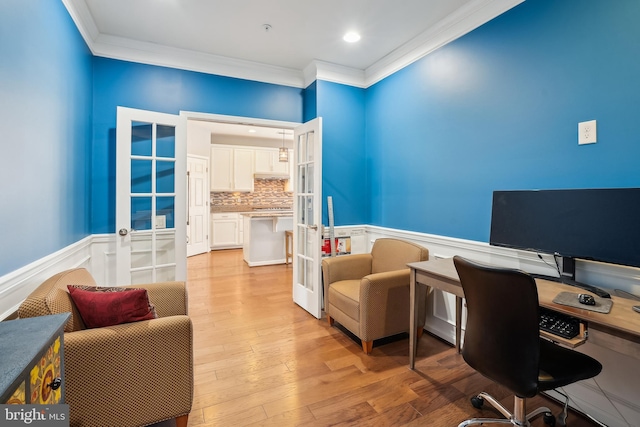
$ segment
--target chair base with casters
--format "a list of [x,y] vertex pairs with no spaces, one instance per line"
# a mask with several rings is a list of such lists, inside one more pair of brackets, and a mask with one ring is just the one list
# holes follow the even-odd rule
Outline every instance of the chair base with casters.
[[530,421],[543,414],[545,424],[551,426],[555,426],[555,418],[548,407],[540,407],[526,415],[526,399],[514,396],[514,411],[512,413],[495,399],[485,392],[482,392],[471,399],[472,406],[481,410],[486,400],[506,418],[502,419],[476,418],[467,420],[460,423],[458,427],[464,427],[474,425],[481,425],[486,423],[505,424],[509,424],[515,426],[530,426]]

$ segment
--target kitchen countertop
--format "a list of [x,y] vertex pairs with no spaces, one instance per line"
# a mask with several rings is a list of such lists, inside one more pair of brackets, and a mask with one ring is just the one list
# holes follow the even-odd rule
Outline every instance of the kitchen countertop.
[[[274,212],[293,212],[292,208],[287,206],[255,206],[245,205],[223,206],[213,206],[212,204],[210,211],[212,213],[239,213]],[[289,209],[282,209],[283,207]]]
[[274,211],[262,211],[244,212],[240,214],[252,218],[259,218],[264,217],[262,218],[281,217],[293,217],[293,211],[272,210]]

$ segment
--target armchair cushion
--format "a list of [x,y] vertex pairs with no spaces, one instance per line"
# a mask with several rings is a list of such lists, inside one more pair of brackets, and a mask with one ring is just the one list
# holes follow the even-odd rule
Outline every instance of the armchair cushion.
[[67,285],[70,295],[86,327],[93,328],[109,326],[157,318],[155,309],[148,299],[147,290],[121,287],[102,287]]
[[355,280],[344,280],[332,283],[330,291],[331,293],[331,302],[336,308],[356,321],[359,321],[360,313],[360,279]]

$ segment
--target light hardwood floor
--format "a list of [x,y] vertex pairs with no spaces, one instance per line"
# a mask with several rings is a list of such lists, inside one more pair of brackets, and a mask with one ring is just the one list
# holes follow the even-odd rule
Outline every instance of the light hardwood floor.
[[[469,404],[469,396],[484,390],[499,398],[508,409],[512,407],[512,398],[506,390],[492,383],[469,368],[450,345],[426,333],[419,342],[416,371],[408,370],[408,338],[404,337],[382,344],[376,341],[371,355],[365,355],[358,343],[341,330],[313,317],[293,303],[291,294],[292,267],[283,265],[250,268],[243,262],[241,250],[226,250],[190,257],[188,261],[189,310],[194,326],[195,389],[193,409],[189,418],[189,427],[218,426],[455,426],[465,419],[475,417],[495,417],[497,413],[490,409],[476,410]],[[530,400],[529,409],[546,404],[557,414],[560,406],[542,396]],[[573,427],[583,427],[596,425],[571,412],[567,423]],[[542,419],[536,419],[533,426],[544,426]]]

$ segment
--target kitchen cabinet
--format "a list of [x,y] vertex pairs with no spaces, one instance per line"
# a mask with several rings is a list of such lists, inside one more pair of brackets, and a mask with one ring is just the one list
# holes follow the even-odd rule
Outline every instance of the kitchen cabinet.
[[212,234],[211,245],[211,249],[222,249],[233,248],[242,246],[242,227],[239,214],[237,213],[215,213],[211,215],[211,236]]
[[276,148],[259,148],[255,150],[255,173],[268,173],[289,174],[289,167],[292,157],[292,150],[289,150],[289,162],[279,162],[279,150]]
[[233,148],[218,146],[211,146],[210,167],[210,181],[211,191],[229,191],[233,190],[232,186]]
[[245,237],[243,241],[243,257],[245,261],[250,267],[286,263],[286,243],[285,232],[293,230],[293,215],[290,213],[242,213]]
[[240,149],[236,148],[234,151],[234,163],[233,161],[234,169],[233,173],[234,183],[234,191],[240,191],[249,192],[254,190],[254,150],[250,149]]
[[229,146],[213,145],[211,149],[210,167],[211,185],[211,192],[248,192],[253,191],[254,155],[254,150],[249,148],[237,148]]

